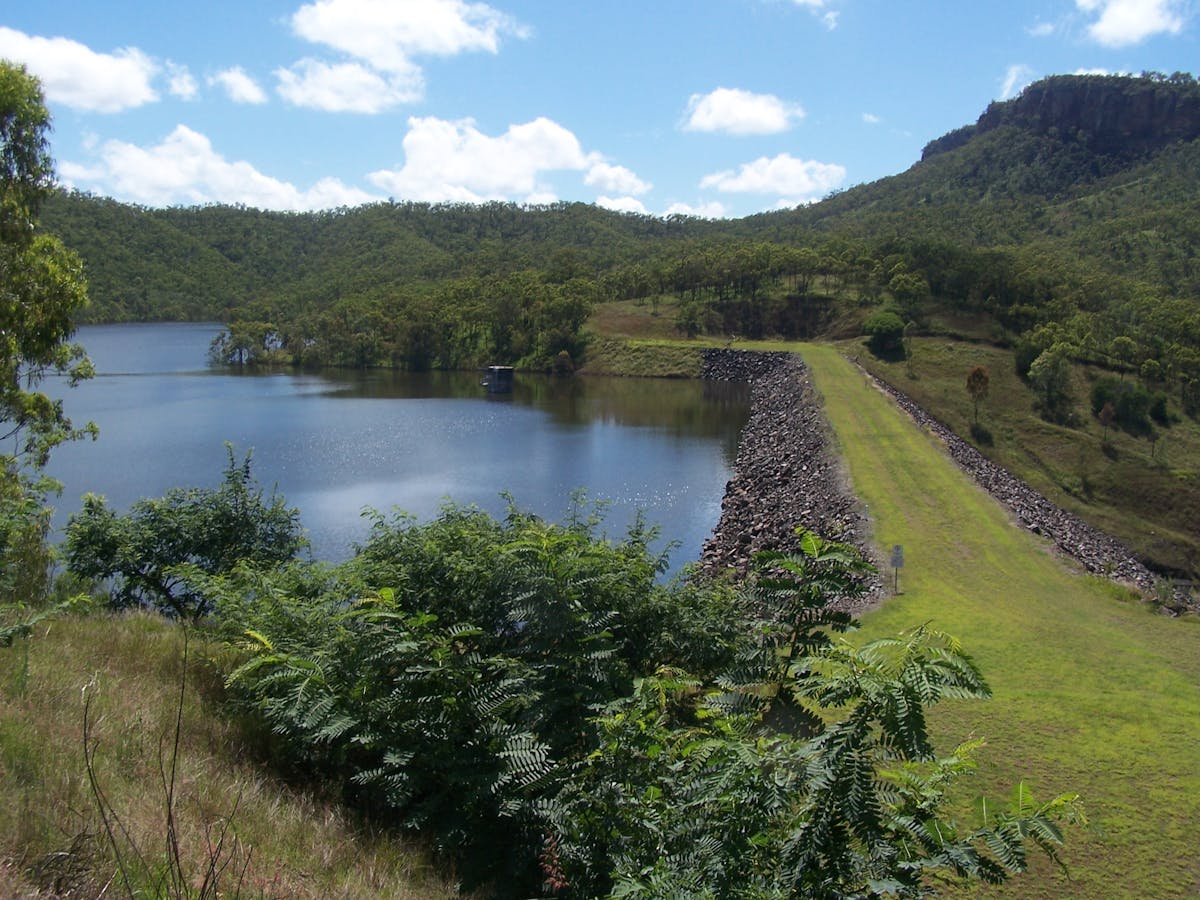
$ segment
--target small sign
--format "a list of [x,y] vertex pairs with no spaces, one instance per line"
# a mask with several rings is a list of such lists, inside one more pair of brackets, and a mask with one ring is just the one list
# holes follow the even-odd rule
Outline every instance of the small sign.
[[894,545],[892,550],[891,561],[891,565],[893,569],[893,593],[897,595],[900,593],[899,588],[899,571],[904,565],[903,545]]

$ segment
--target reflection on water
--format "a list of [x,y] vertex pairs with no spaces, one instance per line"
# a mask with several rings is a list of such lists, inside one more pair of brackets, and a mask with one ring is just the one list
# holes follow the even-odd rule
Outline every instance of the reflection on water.
[[66,484],[57,521],[61,525],[86,491],[105,494],[118,509],[178,485],[216,485],[226,460],[223,441],[254,450],[255,471],[263,485],[275,485],[300,509],[317,558],[344,559],[368,531],[360,510],[401,508],[423,519],[434,515],[448,499],[503,514],[502,491],[510,492],[520,507],[557,520],[566,511],[573,490],[585,487],[590,498],[612,504],[607,520],[610,532],[623,530],[639,509],[681,548],[671,556],[676,565],[694,558],[716,522],[750,400],[747,386],[679,380],[554,378],[519,374],[513,395],[499,399],[480,390],[478,373],[347,372],[243,374],[206,370],[204,356],[216,326],[160,324],[86,327],[78,335],[96,363],[99,377],[73,390],[60,392],[74,421],[95,420],[101,429],[100,441],[61,446],[52,457],[51,472]]
[[[563,378],[519,373],[512,393],[496,395],[480,392],[480,373],[459,372],[399,373],[330,371],[320,375],[324,389],[337,396],[394,400],[453,399],[533,407],[549,414],[557,425],[580,426],[599,421],[623,426],[653,428],[672,435],[721,439],[733,437],[727,448],[730,464],[736,452],[738,434],[748,412],[749,392],[748,384],[671,379],[597,378]],[[249,374],[242,377],[265,377]]]

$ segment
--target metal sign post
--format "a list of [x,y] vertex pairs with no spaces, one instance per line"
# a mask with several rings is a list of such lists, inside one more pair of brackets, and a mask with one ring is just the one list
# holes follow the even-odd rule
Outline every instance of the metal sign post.
[[891,557],[891,565],[893,569],[894,577],[894,582],[893,591],[896,595],[900,594],[898,585],[899,571],[904,565],[904,553],[902,544],[893,545]]

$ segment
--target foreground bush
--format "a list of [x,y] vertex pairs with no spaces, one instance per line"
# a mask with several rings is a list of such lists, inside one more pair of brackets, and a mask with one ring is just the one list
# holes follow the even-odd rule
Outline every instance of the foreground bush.
[[301,565],[266,573],[245,567],[221,578],[192,573],[196,589],[215,599],[220,629],[242,655],[227,680],[236,697],[279,736],[279,762],[341,785],[347,798],[373,814],[430,836],[467,879],[508,895],[731,896],[922,895],[931,875],[998,881],[1023,867],[1029,841],[1054,856],[1061,838],[1055,820],[1074,813],[1069,796],[1038,806],[1022,788],[1013,803],[963,828],[944,814],[946,793],[955,777],[970,767],[971,744],[938,759],[925,731],[925,709],[945,697],[987,697],[987,686],[972,662],[950,638],[923,630],[856,649],[833,638],[852,622],[827,606],[862,566],[849,548],[806,535],[801,556],[770,558],[754,592],[656,582],[660,561],[647,549],[651,534],[639,525],[622,541],[601,540],[588,520],[554,526],[514,511],[502,523],[474,510],[450,509],[429,525],[380,518],[356,559],[334,570]]
[[220,488],[174,488],[161,498],[138,500],[126,515],[114,514],[103,497],[85,494],[81,511],[71,516],[66,529],[66,558],[69,571],[80,578],[111,583],[110,599],[114,607],[145,606],[181,618],[199,619],[209,611],[208,598],[190,589],[176,569],[184,563],[209,574],[227,571],[243,560],[264,566],[291,560],[306,544],[299,522],[299,510],[287,506],[283,497],[274,493],[265,498],[251,471],[251,454],[247,454],[239,465],[231,445],[226,445],[229,460]]

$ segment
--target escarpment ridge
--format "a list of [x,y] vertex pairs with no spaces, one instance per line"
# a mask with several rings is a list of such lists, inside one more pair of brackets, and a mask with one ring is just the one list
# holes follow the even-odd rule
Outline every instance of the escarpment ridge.
[[1130,158],[1150,153],[1176,141],[1190,141],[1200,137],[1200,86],[1190,77],[1179,73],[1170,77],[1083,75],[1054,75],[1031,84],[1012,100],[992,102],[974,125],[967,125],[929,143],[923,151],[922,160],[961,147],[974,137],[1004,126],[1015,126],[1035,134],[1051,136],[1083,145],[1095,153],[1107,156]]

